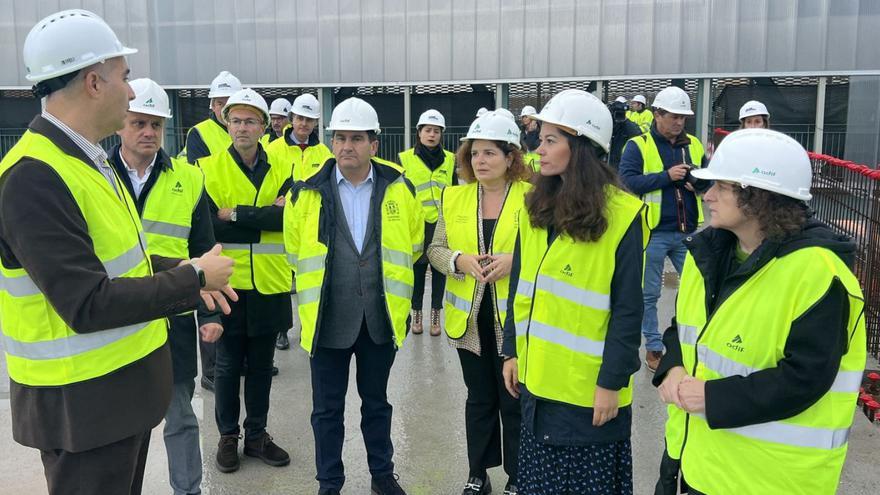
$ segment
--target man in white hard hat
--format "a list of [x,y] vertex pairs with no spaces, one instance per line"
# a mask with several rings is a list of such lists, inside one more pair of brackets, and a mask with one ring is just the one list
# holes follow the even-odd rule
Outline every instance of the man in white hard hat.
[[526,148],[525,153],[534,152],[537,148],[540,142],[539,135],[540,130],[538,121],[533,118],[537,113],[537,110],[532,105],[525,105],[521,111],[520,118],[522,125],[522,141]]
[[215,374],[215,416],[220,436],[215,463],[221,472],[228,473],[240,469],[238,442],[241,434],[240,415],[240,375],[246,358],[244,397],[246,416],[244,423],[244,455],[255,457],[272,466],[285,466],[291,461],[288,453],[277,445],[266,431],[273,370],[274,345],[279,332],[292,327],[292,310],[290,298],[292,276],[284,254],[282,227],[284,197],[291,185],[291,167],[265,152],[258,140],[270,119],[266,101],[252,89],[243,89],[230,96],[221,113],[232,138],[232,146],[224,152],[199,159],[196,164],[203,170],[216,239],[223,244],[223,253],[235,260],[236,270],[229,282],[241,297],[229,315],[223,317],[224,333],[218,341]]
[[291,103],[285,98],[276,98],[271,104],[269,108],[270,120],[270,124],[265,133],[260,140],[261,144],[266,147],[272,142],[283,136],[284,130],[290,126],[289,114]]
[[267,148],[270,153],[277,155],[281,161],[292,166],[293,181],[305,180],[315,174],[328,159],[333,157],[332,153],[328,147],[320,142],[318,125],[321,109],[318,99],[312,94],[304,93],[296,98],[290,108],[289,114],[291,125],[284,133],[283,138],[275,141]]
[[643,95],[637,95],[629,102],[630,110],[627,114],[627,118],[635,123],[644,132],[648,132],[654,119],[653,113],[647,109],[647,98]]
[[648,222],[652,232],[646,253],[644,284],[644,313],[642,329],[646,342],[646,364],[651,372],[657,369],[664,347],[658,328],[657,303],[660,296],[665,258],[669,258],[680,274],[687,251],[682,241],[696,230],[703,221],[702,201],[698,194],[709,185],[690,177],[689,170],[703,166],[705,161],[703,146],[696,137],[685,132],[685,120],[693,115],[689,96],[680,88],[672,86],[659,92],[654,100],[654,122],[649,131],[629,140],[625,146],[619,168],[620,177],[629,190],[642,197],[648,207]]
[[360,423],[372,478],[371,493],[379,495],[405,495],[395,476],[391,435],[392,408],[387,399],[387,386],[395,356],[406,335],[413,283],[413,262],[420,256],[423,243],[423,214],[411,183],[403,177],[401,168],[377,159],[379,124],[376,110],[362,99],[348,98],[334,109],[328,129],[333,131],[332,145],[335,157],[310,178],[294,184],[284,216],[285,247],[297,280],[298,311],[302,325],[301,345],[310,355],[313,412],[310,418],[314,434],[319,495],[338,495],[345,481],[342,452],[345,439],[344,414],[351,357],[356,356],[358,392],[362,400]]
[[189,163],[193,163],[200,158],[224,151],[232,144],[231,138],[222,115],[222,111],[231,95],[242,89],[242,85],[238,78],[224,69],[215,77],[211,84],[209,92],[211,114],[204,120],[192,127],[187,134],[185,148],[179,157],[185,157]]
[[[201,172],[181,159],[171,158],[161,146],[166,120],[172,117],[167,93],[151,79],[138,79],[130,82],[136,97],[131,101],[123,129],[116,131],[122,142],[108,151],[109,159],[134,202],[143,225],[150,252],[172,258],[189,258],[201,256],[216,244]],[[171,350],[173,385],[170,405],[165,415],[164,437],[169,467],[169,478],[173,493],[179,495],[200,493],[202,468],[198,421],[191,404],[197,372],[197,333],[205,342],[214,343],[223,331],[219,314],[199,307],[197,332],[194,314],[189,312],[169,318],[169,341]],[[203,352],[203,361],[209,358]]]
[[50,494],[140,494],[151,431],[168,412],[172,379],[166,317],[193,310],[204,297],[210,306],[227,304],[220,292],[200,294],[200,290],[223,290],[232,272],[232,260],[219,256],[220,245],[198,258],[159,256],[148,251],[134,202],[97,144],[124,126],[133,92],[127,81],[129,71],[126,56],[137,51],[123,46],[109,26],[94,13],[77,9],[54,13],[37,23],[24,41],[23,59],[36,96],[45,98],[45,110],[32,121],[28,131],[0,162],[0,273],[0,317],[8,375],[13,437],[20,444],[39,449]]

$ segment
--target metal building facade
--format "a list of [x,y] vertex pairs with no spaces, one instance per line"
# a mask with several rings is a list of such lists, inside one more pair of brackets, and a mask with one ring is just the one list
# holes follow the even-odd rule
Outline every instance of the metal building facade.
[[880,29],[880,2],[869,0],[324,0],[0,0],[0,63],[0,88],[28,88],[21,59],[22,45],[30,27],[47,14],[66,8],[86,8],[103,16],[126,43],[141,50],[130,59],[134,77],[150,76],[168,87],[205,86],[221,68],[233,71],[246,84],[260,86],[314,86],[385,85],[450,82],[510,82],[536,80],[684,77],[714,77],[736,74],[880,74],[880,45],[875,38]]

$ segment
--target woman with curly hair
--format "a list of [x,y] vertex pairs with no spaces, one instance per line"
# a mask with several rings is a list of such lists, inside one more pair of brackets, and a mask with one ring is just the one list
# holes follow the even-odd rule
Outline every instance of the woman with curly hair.
[[506,357],[503,372],[506,386],[512,395],[521,397],[522,415],[519,460],[519,493],[530,495],[559,494],[632,494],[631,425],[632,375],[638,370],[642,300],[643,251],[647,242],[644,203],[624,190],[603,157],[608,153],[613,124],[611,114],[601,101],[584,91],[568,90],[555,95],[535,118],[541,122],[540,174],[519,215],[519,236],[511,273],[511,293],[515,293],[505,324],[503,353]]
[[812,170],[806,151],[792,138],[768,129],[748,129],[733,132],[721,143],[707,169],[692,171],[697,178],[716,181],[704,196],[711,213],[711,226],[685,241],[688,251],[676,304],[676,316],[663,338],[667,350],[653,379],[663,400],[669,404],[666,428],[666,452],[655,494],[677,494],[678,463],[690,494],[835,494],[845,457],[855,402],[866,360],[864,301],[859,284],[848,266],[854,260],[854,244],[809,215],[805,201],[809,200]]

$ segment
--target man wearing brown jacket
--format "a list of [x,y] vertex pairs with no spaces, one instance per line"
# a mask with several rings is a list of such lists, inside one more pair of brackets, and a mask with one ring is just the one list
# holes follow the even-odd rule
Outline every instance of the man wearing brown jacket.
[[200,258],[185,260],[150,256],[133,202],[97,143],[122,127],[133,93],[127,82],[129,69],[124,57],[137,51],[123,46],[103,19],[85,10],[68,10],[44,18],[30,32],[24,44],[24,60],[37,97],[45,97],[45,110],[32,121],[28,131],[0,163],[0,324],[9,375],[13,437],[17,442],[40,450],[50,494],[140,494],[151,429],[160,422],[168,407],[172,380],[166,316],[194,309],[200,300],[229,309],[221,290],[236,298],[226,284],[232,272],[232,260],[219,256],[219,245]]

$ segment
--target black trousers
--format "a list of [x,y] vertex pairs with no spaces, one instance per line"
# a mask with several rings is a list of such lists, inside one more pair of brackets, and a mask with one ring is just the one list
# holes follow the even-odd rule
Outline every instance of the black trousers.
[[[240,375],[243,362],[246,357],[248,366],[244,382],[244,401],[247,416],[243,424],[246,440],[257,440],[266,429],[272,379],[272,369],[277,333],[254,336],[248,336],[246,332],[238,331],[231,331],[227,328],[217,343],[217,359],[214,379],[215,383],[215,417],[220,435],[239,434],[240,402]],[[229,322],[225,320],[223,325],[228,326]]]
[[667,450],[664,450],[661,460],[659,471],[659,478],[655,487],[654,495],[677,495],[680,493],[687,493],[691,495],[702,495],[701,493],[689,487],[686,482],[680,474],[680,470],[681,462],[670,457]]
[[346,349],[333,349],[318,347],[310,360],[313,401],[311,420],[315,441],[317,478],[321,488],[341,489],[345,481],[342,451],[345,437],[344,426],[344,415],[351,357],[356,356],[356,383],[361,402],[361,419],[360,426],[366,448],[369,471],[374,478],[393,473],[393,448],[391,437],[392,408],[387,399],[387,386],[396,351],[392,343],[374,344],[364,323],[354,345]]
[[475,476],[485,480],[487,468],[503,465],[510,483],[517,484],[518,467],[517,462],[520,442],[521,410],[519,401],[511,396],[505,388],[502,374],[503,358],[498,355],[494,327],[494,319],[488,291],[484,296],[478,314],[478,326],[481,348],[481,356],[462,349],[457,349],[467,390],[465,417],[469,470],[469,476]]
[[128,495],[141,495],[151,431],[144,432],[98,448],[76,453],[59,450],[41,450],[41,457],[50,495],[103,495],[107,494]]
[[412,309],[417,310],[422,310],[423,299],[424,295],[426,274],[429,266],[431,271],[431,309],[442,310],[446,278],[442,273],[438,271],[428,263],[419,263],[414,265],[414,284],[412,300]]

